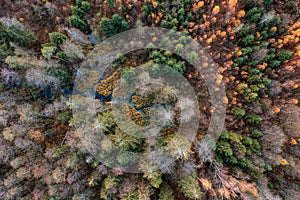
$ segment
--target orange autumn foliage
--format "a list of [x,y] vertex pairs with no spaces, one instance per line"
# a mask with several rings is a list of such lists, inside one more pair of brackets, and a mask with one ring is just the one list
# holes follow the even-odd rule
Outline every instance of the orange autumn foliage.
[[283,165],[288,165],[289,164],[287,160],[283,158],[280,159],[280,164]]
[[275,106],[273,106],[272,109],[274,113],[279,113],[281,110],[279,107]]
[[246,11],[243,10],[239,11],[237,16],[240,18],[244,17],[245,16],[245,12]]
[[237,3],[237,0],[229,0],[228,3],[228,8],[231,12],[235,12]]
[[194,12],[198,12],[198,10],[204,6],[204,1],[200,1],[196,4],[195,2],[192,6],[193,6],[193,10]]
[[222,31],[220,35],[222,36],[220,37],[225,37],[226,36],[226,32],[224,31]]
[[216,15],[217,14],[220,12],[220,6],[217,5],[213,8],[212,13],[212,14]]
[[156,9],[158,5],[156,1],[153,1],[152,4],[155,9]]
[[298,144],[297,140],[296,140],[293,138],[291,138],[291,140],[290,144],[294,145]]

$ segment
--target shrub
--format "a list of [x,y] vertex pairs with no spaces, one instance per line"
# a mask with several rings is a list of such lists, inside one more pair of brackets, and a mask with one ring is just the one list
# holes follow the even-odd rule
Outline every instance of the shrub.
[[84,32],[86,32],[88,28],[88,27],[84,20],[80,19],[81,18],[75,15],[72,15],[69,19],[69,21],[72,26],[81,30]]
[[253,44],[254,40],[255,37],[252,35],[248,35],[242,39],[241,44],[243,46],[249,46]]
[[116,177],[109,174],[103,181],[103,182],[100,194],[101,199],[109,199],[110,194],[111,190],[111,189],[115,188],[120,180]]
[[111,139],[115,144],[117,146],[123,150],[125,151],[130,150],[136,150],[141,144],[141,139],[128,134],[123,132],[123,131],[116,127],[115,134],[110,136]]
[[30,44],[35,42],[36,41],[37,41],[33,33],[29,31],[24,29],[25,30],[20,29],[16,27],[10,27],[7,32],[12,42],[19,44],[19,45],[24,47],[29,45]]
[[201,189],[199,185],[197,180],[197,176],[195,174],[191,174],[183,177],[178,183],[185,197],[189,198],[190,199],[196,200],[197,199],[201,199],[202,194]]
[[55,119],[56,120],[62,123],[66,123],[66,122],[70,121],[71,117],[72,117],[72,113],[68,112],[70,111],[64,111],[66,112],[62,112],[57,115]]
[[109,37],[126,30],[130,27],[127,21],[123,18],[117,14],[116,14],[112,16],[112,19],[106,18],[102,18],[100,24],[100,26],[104,34],[104,35]]
[[260,117],[260,116],[253,113],[250,113],[246,115],[246,122],[250,123],[251,124],[258,124],[262,121],[262,117]]
[[268,27],[271,27],[279,25],[280,21],[280,17],[275,17],[271,20],[270,21],[268,24]]
[[284,51],[280,52],[277,56],[279,61],[282,61],[287,60],[291,57],[292,53],[293,52],[287,51]]
[[151,200],[150,196],[154,193],[154,191],[150,186],[150,185],[144,182],[140,182],[138,185],[138,196],[134,198],[131,199],[146,200]]
[[82,10],[86,12],[90,10],[90,4],[86,1],[82,1],[81,6]]
[[250,92],[250,93],[246,95],[247,100],[250,102],[254,102],[258,100],[259,98],[258,93],[254,92]]
[[5,41],[1,41],[1,38],[0,40],[0,60],[3,60],[1,61],[5,60],[6,57],[13,55],[14,51],[14,49]]
[[135,70],[133,68],[129,68],[127,67],[123,69],[121,73],[122,78],[126,79],[125,80],[125,81],[129,81],[130,82],[134,80],[135,80]]
[[85,21],[86,20],[81,19],[81,17],[74,15],[73,15],[69,18],[69,22],[72,26],[81,30],[84,32],[86,32],[88,30],[88,26]]
[[266,10],[263,8],[259,8],[255,7],[251,9],[250,9],[245,16],[246,19],[249,19],[250,22],[253,17],[254,16],[258,14],[260,15],[264,13]]
[[43,57],[45,57],[47,59],[51,59],[51,56],[55,53],[56,49],[56,47],[54,46],[44,46],[42,49],[42,53]]
[[284,8],[285,10],[289,10],[293,9],[294,5],[294,1],[289,1],[284,4]]
[[120,30],[125,30],[129,28],[129,25],[127,21],[124,21],[126,20],[117,14],[116,14],[112,16],[112,20],[114,25],[118,27],[116,28],[122,29]]
[[117,156],[117,159],[118,163],[122,164],[122,165],[131,163],[136,162],[134,161],[138,158],[133,152],[125,151],[121,153]]
[[253,50],[251,47],[245,47],[247,48],[242,48],[241,50],[243,54],[243,55],[247,55],[251,53]]
[[236,62],[238,66],[242,67],[242,66],[246,65],[248,60],[248,56],[245,56],[237,58]]
[[190,143],[188,139],[182,136],[177,135],[173,137],[172,137],[170,141],[166,147],[166,150],[170,152],[171,155],[177,159],[187,160],[192,152]]
[[110,19],[108,18],[102,18],[100,24],[100,26],[104,34],[104,35],[109,36],[113,35],[113,28],[114,28],[112,23]]
[[74,17],[75,14],[75,16],[82,17],[84,16],[84,11],[80,8],[77,6],[71,6],[71,10]]
[[173,192],[171,188],[167,186],[162,186],[164,187],[160,187],[160,191],[158,197],[159,200],[175,200],[175,196],[174,198]]
[[64,52],[60,51],[61,52],[57,52],[56,55],[58,57],[64,60],[68,60],[68,57]]
[[52,156],[54,158],[58,158],[62,157],[62,156],[67,154],[70,153],[70,147],[66,145],[64,145],[56,149],[55,150]]
[[241,119],[245,114],[246,113],[245,110],[242,109],[237,107],[234,107],[232,110],[233,114],[236,119]]
[[184,48],[183,44],[178,43],[175,47],[175,52],[177,53],[181,53],[182,52]]
[[143,7],[143,9],[142,9],[146,16],[150,15],[154,10],[153,5],[152,6],[151,2],[147,1],[146,2]]
[[194,51],[193,51],[189,53],[187,57],[189,62],[191,62],[191,64],[197,64],[199,60],[198,53]]
[[257,13],[255,14],[250,18],[249,22],[252,23],[256,23],[260,20],[261,16],[261,13]]
[[67,40],[67,36],[59,32],[53,32],[49,34],[50,40],[51,42],[57,45],[59,45],[63,43],[63,42]]
[[258,138],[262,136],[263,134],[260,130],[256,129],[252,129],[251,134],[254,138]]
[[263,103],[260,105],[262,110],[265,111],[268,109],[268,105],[264,103]]
[[218,155],[222,155],[229,156],[229,157],[233,155],[233,152],[229,143],[224,141],[222,141],[218,143],[217,146],[217,150],[216,148]]
[[112,113],[113,112],[105,112],[103,113],[98,115],[97,120],[98,118],[97,123],[95,127],[96,129],[100,129],[102,131],[109,131],[113,130],[113,128],[115,125],[114,117]]
[[220,136],[219,140],[217,144],[216,155],[217,160],[227,164],[236,165],[243,168],[243,169],[250,170],[254,170],[252,162],[247,158],[247,156],[252,154],[253,153],[257,155],[261,155],[260,148],[260,146],[257,140],[250,137],[241,135],[236,133],[232,131],[223,131]]
[[76,0],[76,6],[71,6],[72,15],[68,20],[71,25],[76,28],[77,28],[86,33],[90,31],[87,22],[85,18],[84,20],[84,15],[90,8],[90,4],[86,1]]
[[0,44],[3,42],[7,44],[9,44],[9,42],[12,42],[17,44],[23,47],[25,47],[36,42],[37,40],[33,32],[30,31],[25,28],[21,23],[14,19],[5,18],[1,18],[0,21]]
[[243,37],[247,35],[248,34],[249,34],[250,29],[249,25],[245,25],[240,29],[238,31],[239,36]]
[[81,6],[82,0],[76,0],[76,4],[77,6]]
[[281,63],[281,61],[275,60],[271,61],[271,62],[269,66],[272,68],[276,68],[280,67]]
[[267,78],[263,78],[262,81],[263,84],[268,87],[269,86],[273,83],[272,82],[271,80]]
[[107,0],[107,4],[111,7],[114,7],[115,3],[114,0]]
[[244,157],[244,158],[239,159],[239,164],[243,167],[247,169],[252,168],[253,168],[253,166],[252,162],[248,159]]
[[146,172],[144,172],[143,178],[146,178],[154,188],[159,188],[159,187],[162,182],[162,177],[161,173],[156,171],[150,170]]
[[273,0],[264,0],[265,7],[266,6],[267,6],[275,1]]
[[127,21],[123,18],[117,14],[115,14],[112,16],[112,20],[113,24],[118,30],[117,32],[119,32],[129,29],[129,25]]

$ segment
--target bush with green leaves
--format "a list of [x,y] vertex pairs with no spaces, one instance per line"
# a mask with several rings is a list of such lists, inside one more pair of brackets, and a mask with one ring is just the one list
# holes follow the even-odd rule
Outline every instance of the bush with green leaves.
[[185,175],[178,183],[179,187],[180,185],[181,190],[185,197],[186,197],[193,200],[201,199],[202,195],[201,189],[198,182],[197,175],[195,174],[187,174],[189,175]]
[[146,178],[154,188],[159,188],[163,180],[162,179],[162,174],[160,172],[151,170],[148,170],[148,171],[144,173],[143,178]]
[[161,25],[164,29],[165,28],[176,30],[178,29],[179,21],[178,22],[177,18],[174,17],[174,19],[170,14],[167,18],[162,20]]
[[[251,20],[255,15],[260,14],[260,15],[266,12],[267,11],[263,8],[253,7],[252,9],[248,10],[245,16],[245,18],[249,20],[251,22]],[[257,22],[255,21],[256,22],[252,22],[253,23]]]
[[45,45],[44,47],[43,45],[41,52],[42,50],[42,53],[43,57],[44,57],[49,60],[50,58],[51,60],[51,56],[53,56],[56,51],[57,48],[55,46],[51,46]]
[[65,35],[59,32],[53,32],[49,34],[50,39],[51,43],[55,44],[56,45],[64,44],[62,43],[67,40],[68,37]]
[[108,136],[115,145],[121,149],[125,151],[133,151],[138,149],[139,148],[140,148],[142,141],[140,138],[130,135],[121,130],[122,129],[116,128],[114,132],[115,133]]
[[253,113],[248,113],[245,117],[247,123],[252,124],[258,124],[263,120],[262,117]]
[[287,51],[283,51],[279,53],[278,54],[277,56],[279,61],[283,61],[287,60],[291,57],[292,53],[293,52]]
[[88,26],[85,20],[80,17],[76,15],[73,15],[68,19],[70,24],[74,27],[79,29],[84,32],[86,32],[88,30]]
[[250,23],[257,23],[261,18],[261,13],[257,13],[253,15],[249,20]]
[[107,4],[111,7],[114,7],[115,3],[115,1],[113,0],[107,0]]
[[[188,28],[189,23],[195,21],[200,22],[198,23],[203,23],[202,15],[204,14],[204,9],[200,9],[197,11],[193,11],[193,9],[191,9],[192,5],[194,2],[190,0],[184,0],[186,1],[182,1],[182,3],[178,4],[176,9],[174,9],[173,5],[165,2],[156,1],[157,5],[157,6],[154,7],[151,1],[146,1],[143,7],[143,11],[145,15],[146,17],[147,15],[147,22],[151,24],[156,23],[162,27],[165,28],[170,29],[177,30],[181,27]],[[164,13],[165,15],[166,16],[162,18],[163,19],[156,22],[155,18],[152,18],[151,15],[153,13]],[[172,9],[172,12],[168,11]]]
[[238,31],[237,33],[239,37],[242,37],[240,38],[244,37],[249,34],[250,30],[250,29],[249,25],[245,24],[247,25],[242,26]]
[[102,30],[104,35],[108,37],[112,36],[121,32],[124,31],[128,30],[130,26],[128,22],[122,17],[117,14],[114,14],[112,17],[112,19],[106,18],[107,17],[101,19],[100,24],[100,26]]
[[127,68],[122,69],[121,76],[123,78],[127,81],[130,81],[135,80],[135,72],[134,68],[130,67],[125,67]]
[[256,129],[252,129],[251,131],[251,135],[255,138],[259,138],[262,137],[263,134],[260,130]]
[[191,146],[189,141],[186,137],[177,135],[173,137],[170,138],[172,138],[166,147],[166,149],[174,158],[184,160],[188,160],[190,156],[192,153]]
[[158,197],[159,200],[175,200],[175,197],[172,190],[168,185],[163,185],[165,186],[160,187],[160,191]]
[[71,6],[71,11],[73,16],[74,15],[80,17],[84,17],[84,10],[83,10],[77,6]]
[[0,23],[0,37],[4,39],[17,44],[23,47],[25,47],[36,42],[37,40],[33,32],[32,32],[25,28],[25,26],[21,24],[21,23],[14,19],[5,18],[1,18]]
[[110,174],[102,181],[102,183],[103,181],[102,186],[100,193],[100,198],[103,199],[110,199],[111,193],[111,189],[115,187],[116,187],[116,186],[120,180],[117,177]]
[[151,2],[150,1],[146,1],[142,9],[146,16],[147,16],[154,12],[154,8]]
[[287,10],[291,10],[295,5],[294,1],[289,1],[284,4],[284,9]]
[[[272,81],[265,72],[270,70],[279,68],[281,66],[282,62],[290,58],[292,52],[284,51],[277,53],[278,49],[271,47],[269,39],[274,37],[276,35],[283,35],[285,32],[270,31],[270,28],[276,26],[279,30],[280,17],[277,17],[273,11],[268,11],[268,7],[256,7],[252,0],[250,0],[245,3],[246,12],[245,19],[245,24],[237,32],[238,44],[243,55],[236,57],[232,65],[232,69],[236,69],[236,67],[247,67],[246,70],[248,74],[245,78],[248,85],[242,89],[246,99],[249,102],[255,102],[257,101],[268,92],[267,88],[271,85]],[[256,68],[260,65],[264,63],[268,63],[267,69],[260,71]],[[259,31],[261,37],[256,37],[252,34],[256,31]],[[267,6],[270,3],[266,3]]]
[[7,56],[12,55],[13,55],[14,48],[10,45],[10,42],[14,43],[22,47],[26,47],[30,45],[34,44],[38,41],[37,40],[35,36],[34,33],[25,28],[25,26],[15,19],[5,18],[0,18],[0,59],[4,60]]
[[85,12],[89,11],[90,9],[90,4],[86,1],[76,0],[76,6],[72,6],[71,9],[72,13],[72,17],[71,15],[68,20],[70,24],[74,27],[79,29],[85,33],[89,32],[89,27],[87,23],[87,21],[84,17]]
[[90,6],[89,2],[85,1],[82,1],[81,6],[82,10],[86,12],[90,10]]
[[223,131],[220,136],[218,143],[217,141],[216,155],[216,159],[221,162],[227,164],[241,167],[243,169],[252,171],[254,169],[252,163],[247,156],[251,156],[252,154],[261,155],[260,146],[257,140],[255,139],[249,138],[251,137],[241,135],[232,131]]
[[245,47],[253,44],[255,38],[254,35],[248,35],[242,39],[241,42],[241,46],[245,46]]
[[241,119],[246,113],[244,109],[236,107],[235,106],[232,110],[232,112],[235,118],[237,119]]
[[[159,50],[155,50],[151,52],[149,58],[154,60],[155,63],[159,64],[163,64],[168,66],[171,68],[172,68],[181,74],[183,74],[186,68],[185,63],[186,62],[180,61],[179,61],[173,53],[169,51]],[[164,68],[160,70],[160,73],[168,73],[168,69],[166,68]],[[189,55],[194,57],[195,61],[196,60],[199,58],[194,56],[196,55],[194,54],[189,54]],[[177,45],[176,46],[177,48]],[[163,71],[164,70],[166,71]]]
[[271,61],[269,66],[274,69],[275,68],[277,68],[281,66],[281,61],[276,60],[272,60],[274,61]]
[[248,60],[248,56],[246,55],[247,56],[238,57],[236,60],[236,62],[237,66],[241,67],[247,64]]

